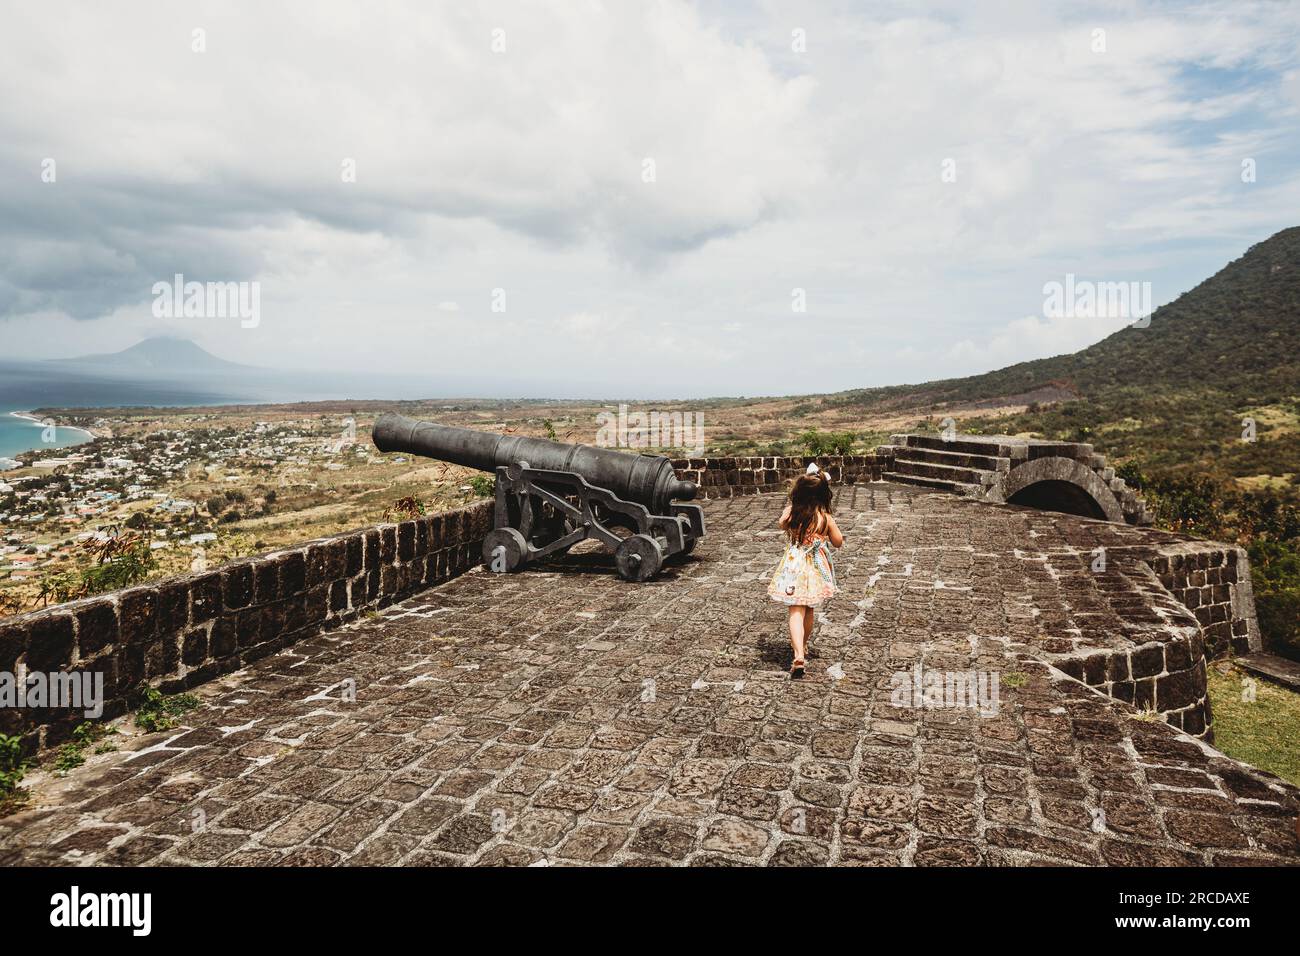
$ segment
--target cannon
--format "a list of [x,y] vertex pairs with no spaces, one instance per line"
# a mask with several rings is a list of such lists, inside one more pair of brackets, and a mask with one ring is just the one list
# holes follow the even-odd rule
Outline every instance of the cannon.
[[678,479],[665,455],[632,454],[612,449],[520,436],[502,435],[420,421],[389,412],[377,419],[371,436],[380,452],[406,452],[496,474],[494,529],[484,538],[483,557],[488,567],[497,572],[515,571],[543,558],[563,556],[577,542],[593,537],[613,552],[618,573],[628,581],[644,581],[654,577],[668,559],[689,554],[706,531],[700,505],[683,503],[696,497],[696,484]]

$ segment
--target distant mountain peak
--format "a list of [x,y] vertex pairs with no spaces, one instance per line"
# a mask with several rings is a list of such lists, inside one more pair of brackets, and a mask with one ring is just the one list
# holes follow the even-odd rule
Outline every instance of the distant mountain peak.
[[122,370],[128,369],[155,370],[166,373],[232,371],[247,367],[216,357],[191,340],[177,336],[154,336],[143,340],[119,352],[83,356],[65,361],[75,364]]

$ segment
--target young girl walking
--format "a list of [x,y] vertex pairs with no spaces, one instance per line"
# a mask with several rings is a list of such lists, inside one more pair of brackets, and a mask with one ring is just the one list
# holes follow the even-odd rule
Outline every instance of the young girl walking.
[[791,668],[791,678],[798,679],[804,677],[806,652],[815,621],[815,609],[837,593],[830,547],[843,547],[843,537],[832,515],[832,499],[829,481],[816,464],[810,464],[806,473],[795,480],[778,524],[788,535],[790,544],[773,574],[768,590],[771,599],[788,606],[788,623],[794,659]]

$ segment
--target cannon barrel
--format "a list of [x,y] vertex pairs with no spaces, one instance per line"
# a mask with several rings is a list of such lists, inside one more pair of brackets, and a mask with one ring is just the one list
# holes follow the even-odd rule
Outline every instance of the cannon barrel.
[[637,502],[658,513],[668,513],[669,501],[694,499],[697,489],[693,482],[678,480],[667,456],[646,454],[634,455],[616,450],[580,444],[569,444],[533,437],[503,435],[421,421],[389,412],[377,419],[371,436],[380,452],[405,452],[490,472],[520,462],[527,462],[531,468],[580,474],[589,484],[605,488],[626,500]]

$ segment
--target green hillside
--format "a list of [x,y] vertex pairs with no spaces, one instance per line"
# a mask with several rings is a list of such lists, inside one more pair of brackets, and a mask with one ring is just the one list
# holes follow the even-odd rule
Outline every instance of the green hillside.
[[865,405],[969,402],[1022,394],[1046,386],[1064,386],[1093,401],[1135,390],[1149,394],[1199,390],[1209,385],[1240,402],[1264,401],[1295,392],[1300,381],[1300,228],[1294,226],[1250,248],[1246,254],[1188,292],[1154,312],[1148,328],[1127,328],[1078,353],[1021,363],[985,374],[916,385],[850,391],[836,396],[837,403]]
[[[961,420],[962,430],[1093,442],[1131,483],[1141,488],[1162,526],[1247,545],[1251,554],[1261,627],[1272,649],[1300,658],[1300,229],[1289,228],[1250,248],[1244,255],[1173,302],[1153,312],[1148,328],[1129,327],[1078,353],[1023,363],[981,375],[911,386],[855,391],[829,397],[829,403],[871,411],[912,409],[938,417],[945,409],[987,402],[989,407],[1028,404],[1024,413]],[[1035,403],[1014,398],[1028,394],[1060,397]],[[1247,436],[1246,418],[1254,421],[1254,437]]]

